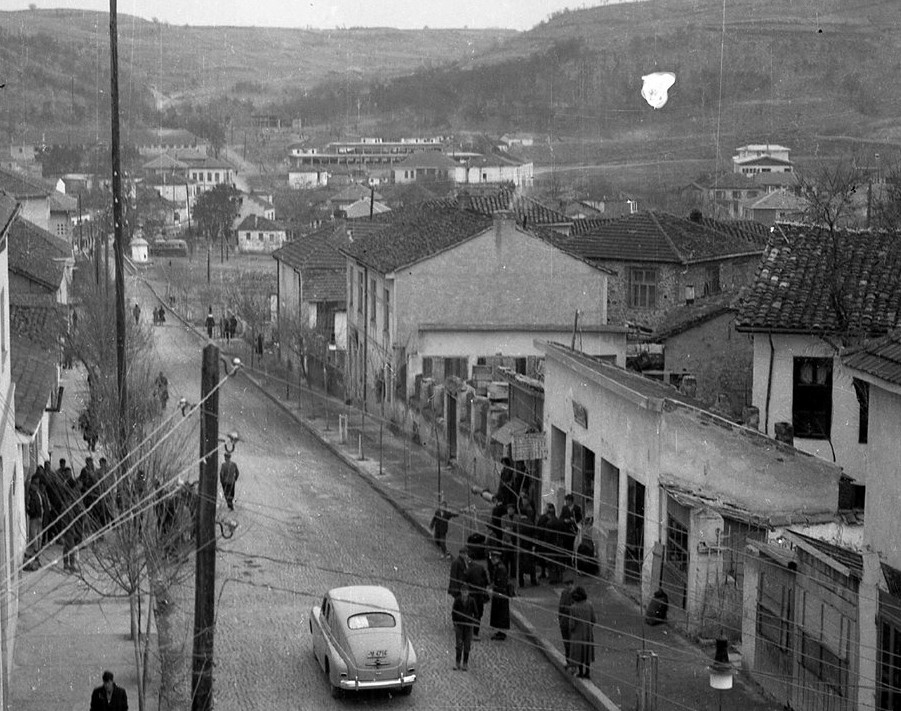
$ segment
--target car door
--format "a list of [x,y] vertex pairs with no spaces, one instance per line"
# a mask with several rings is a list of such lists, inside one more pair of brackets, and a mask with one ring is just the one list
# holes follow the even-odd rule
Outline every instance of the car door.
[[321,667],[325,668],[325,659],[327,652],[327,644],[325,637],[330,609],[330,603],[326,595],[322,601],[321,606],[313,608],[311,619],[311,628],[314,654]]

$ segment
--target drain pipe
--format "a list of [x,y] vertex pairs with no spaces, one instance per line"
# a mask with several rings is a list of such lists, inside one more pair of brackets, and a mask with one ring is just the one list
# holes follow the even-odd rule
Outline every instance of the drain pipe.
[[764,433],[768,435],[769,433],[769,423],[770,405],[772,389],[772,382],[774,363],[774,357],[775,351],[771,331],[768,335],[769,340],[770,352],[768,375],[767,388],[765,404],[765,426]]

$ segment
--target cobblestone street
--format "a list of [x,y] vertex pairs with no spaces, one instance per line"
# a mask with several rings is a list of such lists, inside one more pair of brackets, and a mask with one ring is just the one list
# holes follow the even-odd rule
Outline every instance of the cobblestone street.
[[[240,377],[228,381],[220,393],[220,433],[237,431],[241,438],[233,456],[240,469],[234,517],[239,524],[233,539],[218,541],[215,703],[221,709],[325,708],[387,703],[389,694],[369,694],[343,702],[332,700],[328,684],[313,657],[309,631],[309,610],[327,589],[340,585],[375,583],[388,585],[395,593],[404,612],[419,659],[419,678],[412,696],[389,699],[394,708],[494,708],[567,709],[590,708],[586,702],[523,634],[514,629],[505,642],[483,641],[474,646],[469,673],[453,671],[453,633],[449,618],[450,600],[446,593],[448,566],[430,543],[352,470]],[[159,360],[168,373],[172,398],[199,399],[200,346],[198,340],[175,322],[155,331]],[[190,611],[192,591],[186,590],[184,609]],[[220,515],[226,505],[219,494]]]

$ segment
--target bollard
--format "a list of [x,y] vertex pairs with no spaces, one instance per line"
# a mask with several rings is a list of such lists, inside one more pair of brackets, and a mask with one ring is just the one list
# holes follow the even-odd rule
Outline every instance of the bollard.
[[362,440],[362,433],[358,437],[358,459],[362,462],[364,459],[363,447]]
[[347,415],[339,414],[338,419],[339,440],[341,444],[347,444],[348,434],[348,429]]

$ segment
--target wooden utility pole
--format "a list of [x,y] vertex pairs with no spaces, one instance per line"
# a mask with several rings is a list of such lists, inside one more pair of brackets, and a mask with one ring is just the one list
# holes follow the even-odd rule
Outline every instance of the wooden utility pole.
[[126,334],[124,283],[124,235],[120,153],[117,26],[117,0],[110,0],[110,54],[111,84],[111,143],[113,204],[115,243],[115,291],[117,380],[119,400],[119,425],[118,440],[120,448],[120,456],[124,456],[128,433],[127,431]]
[[203,353],[201,392],[200,467],[199,498],[195,533],[196,549],[195,601],[192,681],[192,711],[211,711],[213,692],[213,652],[215,613],[216,502],[217,494],[218,447],[218,412],[219,348],[212,344],[205,347]]

